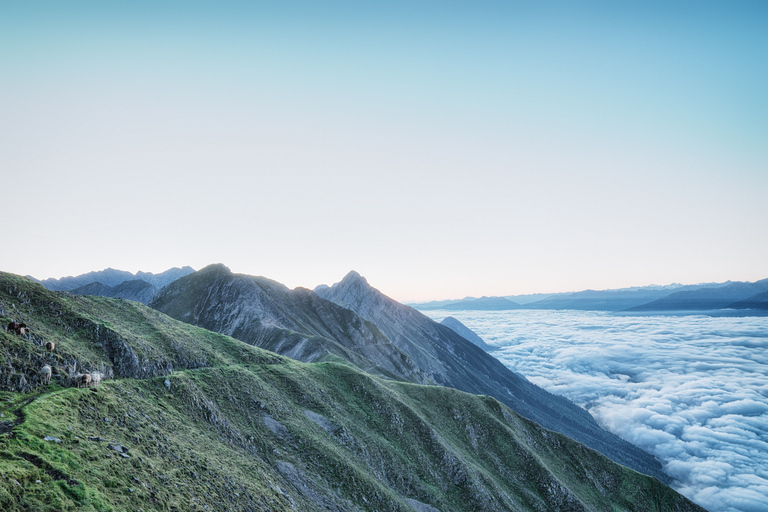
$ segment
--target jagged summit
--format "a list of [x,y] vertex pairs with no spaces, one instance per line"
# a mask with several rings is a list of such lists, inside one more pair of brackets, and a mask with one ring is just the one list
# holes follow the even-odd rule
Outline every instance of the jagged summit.
[[342,284],[349,283],[358,283],[368,285],[367,280],[360,274],[356,270],[351,270],[341,281]]
[[374,290],[365,278],[355,270],[350,270],[341,281],[330,287],[323,285],[316,287],[315,291],[327,289],[332,289],[337,290],[336,294],[342,294],[346,295],[356,293],[364,293]]
[[401,305],[378,290],[369,284],[365,277],[354,270],[350,270],[341,281],[336,283],[331,286],[321,285],[315,288],[314,292],[323,298],[353,310],[365,317],[361,312],[382,307],[389,309]]
[[367,315],[368,312],[382,309],[391,311],[401,305],[369,284],[365,277],[352,269],[341,281],[336,283],[331,286],[321,285],[315,288],[314,292],[321,297],[344,307],[351,309],[369,320],[372,315]]

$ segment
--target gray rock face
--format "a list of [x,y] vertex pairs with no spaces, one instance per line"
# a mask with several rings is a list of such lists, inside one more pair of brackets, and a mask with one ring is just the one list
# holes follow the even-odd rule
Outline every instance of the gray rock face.
[[336,357],[351,362],[363,370],[393,378],[403,378],[416,382],[425,382],[414,361],[386,337],[377,327],[353,312],[321,298],[310,290],[299,288],[291,290],[279,283],[265,278],[234,274],[222,265],[211,265],[191,275],[182,278],[162,289],[150,306],[179,320],[230,336],[250,344],[305,362],[313,362]]
[[341,282],[329,287],[315,289],[321,296],[354,311],[375,325],[416,362],[420,370],[436,383],[471,393],[493,396],[520,414],[547,428],[564,434],[602,453],[615,461],[665,482],[671,480],[662,470],[661,465],[653,456],[600,427],[588,412],[563,397],[551,394],[510,370],[499,361],[449,328],[434,321],[412,308],[398,303],[370,286],[362,276],[352,270]]

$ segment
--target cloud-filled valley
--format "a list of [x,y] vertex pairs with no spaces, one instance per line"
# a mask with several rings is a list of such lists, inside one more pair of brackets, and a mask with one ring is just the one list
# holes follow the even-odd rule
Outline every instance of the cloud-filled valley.
[[[595,312],[553,311],[455,312],[451,314],[476,332],[495,349],[493,354],[514,370],[548,390],[565,396],[589,410],[601,425],[653,454],[663,462],[665,471],[676,480],[673,487],[712,512],[768,512],[768,327],[766,318],[715,318],[703,316],[618,316]],[[450,314],[433,310],[428,315],[439,320]]]

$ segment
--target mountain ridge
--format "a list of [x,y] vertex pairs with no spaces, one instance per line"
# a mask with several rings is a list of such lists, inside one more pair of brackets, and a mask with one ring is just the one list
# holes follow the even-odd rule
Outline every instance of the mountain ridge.
[[[134,301],[54,292],[19,276],[0,273],[0,318],[22,320],[32,329],[28,339],[0,329],[0,346],[5,364],[0,365],[0,398],[0,509],[11,510],[106,512],[196,510],[346,512],[461,512],[468,511],[579,512],[603,510],[700,512],[704,510],[655,479],[617,465],[593,450],[521,417],[495,399],[445,388],[377,378],[347,364],[299,362],[176,320]],[[66,368],[75,361],[81,368],[113,368],[99,386],[81,389],[67,385]],[[51,384],[41,380],[40,365],[45,362],[55,369]],[[44,342],[56,340],[56,352],[45,351]],[[120,341],[121,352],[107,347]],[[137,366],[119,365],[135,359]]]
[[[712,311],[723,308],[731,308],[744,310],[761,308],[749,308],[738,302],[749,297],[741,295],[737,298],[727,293],[730,287],[757,287],[752,289],[763,291],[759,285],[768,279],[752,282],[740,282],[728,281],[721,283],[703,283],[690,285],[674,284],[661,286],[657,285],[601,290],[585,290],[574,292],[564,292],[549,294],[532,294],[516,296],[491,297],[454,299],[408,304],[419,310],[490,310],[484,303],[494,299],[506,299],[514,301],[517,296],[522,300],[518,307],[501,309],[547,309],[562,310],[566,309],[603,311],[628,313],[637,312],[647,312]],[[694,296],[699,294],[710,297],[709,301],[692,301],[676,300],[676,297],[686,297],[688,293]],[[719,292],[727,291],[719,297]]]
[[114,287],[119,285],[125,281],[129,281],[139,279],[148,283],[159,289],[174,280],[189,274],[195,271],[191,266],[173,267],[156,275],[150,272],[139,271],[135,274],[130,272],[111,268],[86,273],[75,276],[68,276],[60,278],[51,278],[39,280],[31,276],[26,276],[53,291],[63,291],[75,289],[95,282],[99,282],[107,286]]
[[520,414],[548,428],[565,434],[638,471],[653,475],[663,481],[670,481],[653,456],[599,427],[590,414],[563,397],[551,394],[509,369],[498,360],[451,329],[432,320],[415,309],[397,302],[370,286],[359,273],[352,271],[339,282],[331,286],[317,287],[316,291],[320,296],[351,309],[380,328],[383,333],[414,360],[419,368],[435,383],[471,393],[493,396]]
[[267,278],[235,274],[222,264],[213,264],[177,280],[160,290],[150,306],[175,318],[305,362],[313,362],[335,357],[388,376],[401,376],[420,383],[427,382],[410,358],[395,346],[373,325],[347,310],[322,299],[309,290],[302,288],[291,290],[282,284]]

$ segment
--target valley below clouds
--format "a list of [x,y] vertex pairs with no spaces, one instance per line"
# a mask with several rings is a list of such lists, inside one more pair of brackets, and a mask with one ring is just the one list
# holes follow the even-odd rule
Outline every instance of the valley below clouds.
[[527,379],[586,408],[602,426],[653,454],[664,464],[664,469],[674,480],[673,487],[711,512],[768,512],[768,320],[764,317],[717,318],[704,316],[619,316],[605,312],[547,311],[424,311],[437,321],[452,315],[481,336],[493,349],[491,353]]

